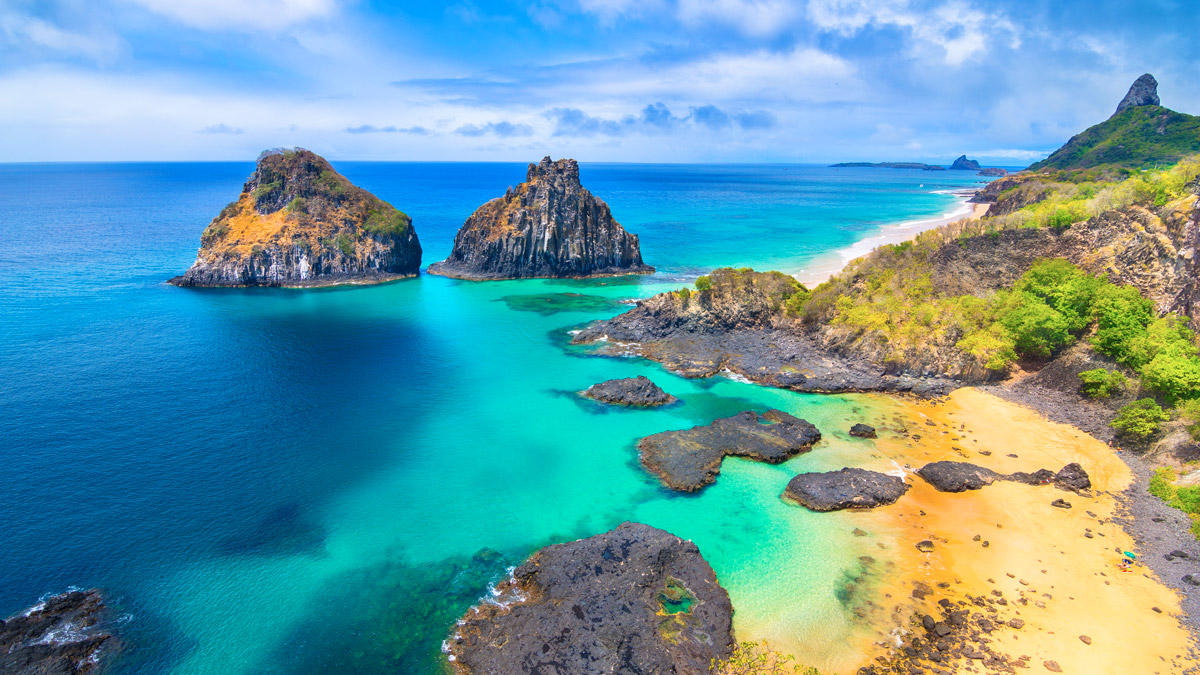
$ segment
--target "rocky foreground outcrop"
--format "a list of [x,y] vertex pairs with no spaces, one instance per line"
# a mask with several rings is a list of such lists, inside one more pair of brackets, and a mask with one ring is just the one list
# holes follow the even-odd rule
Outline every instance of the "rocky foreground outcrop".
[[418,275],[421,262],[421,247],[409,216],[352,183],[335,171],[325,159],[307,150],[268,151],[259,158],[255,171],[246,182],[238,199],[224,208],[203,233],[196,261],[186,273],[169,281],[177,286],[314,286],[385,281]]
[[607,533],[542,549],[513,571],[511,578],[496,587],[496,595],[468,610],[444,645],[452,670],[459,675],[611,675],[617,673],[695,675],[711,673],[711,662],[727,657],[735,647],[731,633],[732,608],[728,596],[694,544],[644,524],[626,523]]
[[614,379],[595,384],[580,393],[581,396],[612,405],[620,405],[636,407],[655,407],[675,403],[677,399],[663,390],[646,377],[641,375],[631,378]]
[[638,443],[641,463],[667,487],[676,490],[690,492],[701,489],[715,480],[725,456],[738,456],[774,464],[782,462],[810,449],[822,437],[816,427],[806,421],[778,410],[769,410],[760,416],[752,411],[745,411],[734,416],[716,420],[710,424],[685,430],[663,432],[641,439]]
[[49,598],[22,613],[0,622],[0,673],[7,675],[75,675],[99,671],[109,655],[117,650],[118,640],[102,626],[107,611],[99,591],[72,591]]
[[626,231],[612,216],[607,204],[581,186],[577,161],[570,159],[552,160],[546,156],[539,164],[529,164],[526,181],[509,190],[504,196],[487,202],[472,214],[456,235],[453,249],[447,260],[428,266],[429,273],[470,280],[487,280],[543,277],[554,278],[575,278],[652,273],[655,269],[643,263],[637,236]]
[[784,498],[795,501],[811,510],[822,512],[847,509],[867,509],[894,503],[907,492],[909,486],[902,478],[859,468],[844,468],[833,472],[797,474],[788,484],[783,494]]
[[1044,485],[1051,484],[1060,489],[1077,493],[1091,488],[1090,478],[1079,463],[1070,463],[1056,473],[1046,469],[1041,469],[1032,473],[1018,472],[1011,474],[1002,474],[971,463],[950,461],[939,461],[925,465],[916,472],[919,476],[939,491],[954,493],[981,489],[998,481],[1018,482],[1029,485]]

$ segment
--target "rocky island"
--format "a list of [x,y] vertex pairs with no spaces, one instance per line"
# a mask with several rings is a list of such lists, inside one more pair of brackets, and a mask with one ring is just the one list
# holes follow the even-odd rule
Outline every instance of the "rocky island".
[[0,672],[10,675],[72,675],[98,672],[108,655],[118,650],[118,640],[104,626],[107,610],[98,590],[71,591],[48,598],[24,612],[0,622]]
[[697,491],[714,481],[726,456],[744,457],[773,464],[782,462],[809,450],[822,437],[817,428],[808,422],[778,410],[770,410],[760,415],[750,410],[704,425],[685,430],[661,432],[641,439],[638,443],[642,465],[659,478],[666,487],[685,492]]
[[783,494],[784,498],[794,501],[811,510],[821,512],[848,509],[867,509],[894,503],[907,492],[909,486],[902,478],[859,468],[844,468],[838,471],[819,473],[803,473],[796,476],[789,482]]
[[526,181],[508,190],[504,196],[487,202],[473,213],[456,235],[452,251],[448,259],[428,266],[429,273],[467,280],[488,280],[530,278],[578,278],[652,273],[655,269],[643,263],[637,236],[626,231],[612,216],[607,204],[581,186],[577,161],[570,159],[553,160],[546,156],[539,164],[529,164]]
[[260,156],[255,171],[246,182],[238,199],[226,206],[204,231],[197,259],[186,273],[169,281],[176,286],[273,286],[306,287],[353,283],[372,283],[417,276],[421,261],[421,247],[409,216],[352,183],[333,169],[325,159],[306,149],[267,151]]
[[647,377],[640,375],[636,377],[610,380],[593,385],[579,394],[584,397],[608,404],[638,407],[655,407],[675,403],[677,399],[660,388]]
[[478,603],[460,620],[444,647],[456,675],[509,675],[531,673],[566,675],[609,675],[616,673],[706,674],[733,651],[731,603],[695,544],[648,525],[628,522],[606,533],[541,549],[513,571],[510,578],[496,587],[495,600]]

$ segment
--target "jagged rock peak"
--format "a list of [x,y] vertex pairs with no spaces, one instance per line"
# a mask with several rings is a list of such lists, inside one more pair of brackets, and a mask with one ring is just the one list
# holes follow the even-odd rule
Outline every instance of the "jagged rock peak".
[[1159,105],[1160,101],[1157,91],[1157,82],[1153,75],[1146,73],[1135,80],[1125,96],[1117,107],[1114,116],[1131,107],[1151,105]]
[[566,158],[558,160],[552,160],[550,156],[546,156],[537,164],[530,163],[527,172],[527,181],[534,181],[540,178],[547,178],[552,180],[560,176],[568,183],[576,186],[580,185],[578,164],[576,160]]
[[642,263],[638,236],[628,232],[614,219],[608,205],[580,185],[578,163],[572,159],[553,160],[547,156],[538,163],[529,165],[525,182],[509,188],[503,196],[483,204],[466,221],[457,234],[451,254],[446,260],[429,266],[430,273],[468,280],[484,280],[530,278],[577,278],[652,273],[655,269]]
[[950,167],[951,170],[973,170],[977,171],[981,169],[980,164],[975,160],[968,159],[965,154],[956,158]]

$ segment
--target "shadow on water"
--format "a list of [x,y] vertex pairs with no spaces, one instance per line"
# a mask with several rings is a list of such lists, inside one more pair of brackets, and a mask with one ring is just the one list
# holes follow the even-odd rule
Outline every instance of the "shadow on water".
[[511,310],[533,312],[546,316],[562,312],[605,312],[621,307],[623,303],[619,300],[600,296],[566,292],[568,293],[559,293],[508,295],[500,298]]
[[326,533],[322,527],[307,521],[298,504],[287,504],[274,509],[249,532],[227,536],[217,544],[217,552],[223,555],[244,555],[251,554],[276,556],[304,554],[319,555],[324,553]]

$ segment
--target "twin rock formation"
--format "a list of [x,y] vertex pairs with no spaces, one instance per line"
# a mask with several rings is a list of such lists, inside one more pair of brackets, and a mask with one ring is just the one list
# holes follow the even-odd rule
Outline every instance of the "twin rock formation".
[[[196,261],[184,275],[169,280],[177,286],[320,286],[347,283],[370,283],[417,276],[423,252],[409,216],[350,182],[321,157],[305,149],[265,151],[237,200],[224,208],[203,233]],[[542,277],[567,278],[653,273],[654,269],[642,263],[638,239],[614,220],[607,205],[580,185],[577,161],[545,159],[529,166],[527,181],[479,208],[459,231],[450,258],[430,266],[430,273],[471,280]]]

